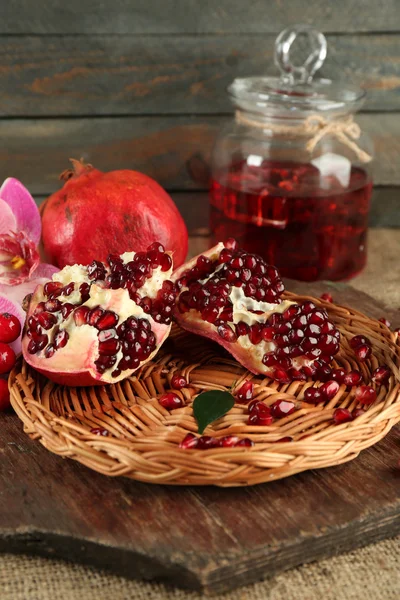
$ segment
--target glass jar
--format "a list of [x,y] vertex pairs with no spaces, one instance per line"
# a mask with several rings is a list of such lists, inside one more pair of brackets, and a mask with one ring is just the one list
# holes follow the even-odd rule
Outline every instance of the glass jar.
[[[211,229],[214,243],[234,236],[246,250],[262,255],[271,264],[276,265],[284,276],[306,281],[322,279],[341,280],[352,277],[361,271],[366,261],[366,240],[372,183],[371,174],[372,144],[353,119],[353,115],[362,105],[366,93],[352,85],[340,85],[326,79],[313,80],[313,76],[325,59],[327,47],[324,35],[306,26],[297,26],[280,34],[275,43],[275,62],[282,72],[281,78],[253,77],[235,80],[228,90],[236,108],[235,119],[219,135],[213,151],[210,197],[211,211]],[[303,66],[297,67],[290,64],[290,48],[298,33],[306,35],[313,49]]]

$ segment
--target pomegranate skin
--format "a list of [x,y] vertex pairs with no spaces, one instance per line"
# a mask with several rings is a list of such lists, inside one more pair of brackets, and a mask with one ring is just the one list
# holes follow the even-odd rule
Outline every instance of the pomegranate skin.
[[88,265],[94,257],[103,262],[110,253],[122,254],[127,248],[136,251],[145,251],[148,246],[157,240],[168,250],[172,251],[175,266],[181,265],[185,260],[188,248],[188,233],[184,221],[172,199],[158,183],[144,174],[130,170],[120,170],[104,173],[79,161],[73,161],[74,171],[67,171],[62,177],[66,181],[63,187],[48,198],[42,207],[42,236],[45,253],[51,262],[61,268],[66,265],[79,264]]

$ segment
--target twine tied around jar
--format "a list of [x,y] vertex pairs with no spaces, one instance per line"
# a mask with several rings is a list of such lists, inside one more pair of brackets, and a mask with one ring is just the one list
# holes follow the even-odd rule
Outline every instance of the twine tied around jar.
[[358,140],[361,134],[360,128],[351,115],[343,119],[331,121],[326,119],[321,115],[315,114],[310,115],[299,125],[285,125],[274,123],[270,120],[268,123],[249,118],[242,111],[237,110],[235,116],[237,123],[266,130],[267,129],[275,133],[303,137],[310,137],[305,146],[307,151],[311,153],[317,145],[325,136],[330,135],[334,136],[355,153],[360,162],[365,163],[372,161],[372,156],[360,148],[354,140]]

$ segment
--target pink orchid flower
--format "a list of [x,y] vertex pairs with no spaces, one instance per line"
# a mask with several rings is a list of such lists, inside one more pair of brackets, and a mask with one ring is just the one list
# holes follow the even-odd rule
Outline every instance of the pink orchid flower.
[[[7,178],[0,189],[0,313],[8,312],[17,316],[24,324],[25,316],[21,306],[25,296],[33,292],[36,286],[49,280],[59,269],[50,264],[40,263],[40,257],[38,247],[41,235],[41,220],[38,208],[28,190],[17,180],[13,178]],[[20,353],[20,339],[15,342],[14,350]]]

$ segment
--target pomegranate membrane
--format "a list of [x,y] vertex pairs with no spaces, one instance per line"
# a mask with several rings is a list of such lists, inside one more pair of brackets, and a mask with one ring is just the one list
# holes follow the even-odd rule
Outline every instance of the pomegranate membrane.
[[275,265],[283,276],[306,281],[312,281],[320,279],[341,280],[352,277],[362,270],[366,261],[366,247],[367,227],[372,183],[366,172],[360,168],[352,166],[346,187],[334,176],[322,176],[316,165],[264,160],[260,166],[251,166],[243,160],[236,160],[224,171],[216,174],[211,182],[210,197],[211,212],[210,220],[214,243],[233,235],[246,251],[261,255],[269,264]]

